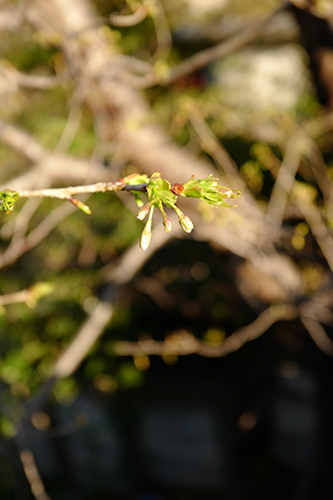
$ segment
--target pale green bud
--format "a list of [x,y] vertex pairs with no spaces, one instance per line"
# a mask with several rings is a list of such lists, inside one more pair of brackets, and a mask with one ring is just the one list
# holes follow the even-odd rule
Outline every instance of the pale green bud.
[[150,209],[151,205],[151,203],[147,203],[141,207],[137,215],[137,219],[142,220],[146,217]]
[[170,232],[172,229],[172,224],[170,219],[166,216],[163,220],[163,222],[164,228],[166,232]]
[[149,247],[151,239],[152,234],[151,231],[150,231],[145,228],[142,233],[141,236],[140,247],[145,251]]
[[178,207],[174,207],[179,219],[179,222],[182,228],[186,233],[190,233],[192,231],[194,227],[193,223],[190,218],[183,213]]
[[154,206],[150,206],[150,208],[148,220],[143,231],[141,235],[140,247],[145,251],[149,247],[151,239],[152,234],[151,230],[152,226],[152,218],[154,210]]
[[190,233],[193,229],[194,227],[193,223],[189,217],[185,215],[181,219],[180,217],[179,222],[182,228],[186,233]]

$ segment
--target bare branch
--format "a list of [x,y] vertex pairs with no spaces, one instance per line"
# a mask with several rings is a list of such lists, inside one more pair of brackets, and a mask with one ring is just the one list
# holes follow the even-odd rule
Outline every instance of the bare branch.
[[0,13],[0,31],[15,31],[21,27],[24,22],[23,14],[16,8],[12,8],[8,7],[9,8],[3,9]]
[[36,500],[50,500],[50,496],[46,493],[45,488],[40,475],[38,471],[34,457],[30,449],[27,448],[20,451],[20,457],[26,477],[30,485],[31,491]]
[[107,19],[110,24],[117,27],[128,27],[135,26],[143,21],[147,16],[149,12],[145,5],[140,5],[138,9],[133,14],[127,15],[111,14]]
[[320,349],[329,356],[333,356],[333,343],[327,334],[323,326],[315,319],[306,316],[301,313],[300,318],[303,324],[309,333],[311,337],[315,343],[318,347]]
[[33,190],[16,190],[20,198],[47,197],[61,199],[70,199],[73,195],[87,193],[107,192],[124,191],[133,191],[146,192],[146,184],[134,185],[127,185],[121,181],[117,181],[113,182],[100,182],[92,185],[67,187],[63,188],[56,188]]
[[288,200],[295,178],[298,169],[301,156],[301,152],[298,145],[299,134],[294,134],[287,143],[285,151],[285,155],[277,176],[267,209],[266,216],[267,222],[269,226],[272,222],[278,227],[281,227],[283,221],[283,217],[287,204]]
[[316,207],[312,205],[306,206],[304,204],[298,203],[297,205],[300,211],[303,215],[306,221],[310,227],[311,231],[317,242],[331,270],[333,271],[333,238],[331,233],[329,229],[323,220],[319,211]]
[[204,357],[223,357],[241,348],[245,343],[258,338],[263,334],[277,321],[289,321],[297,318],[297,307],[288,304],[280,315],[273,315],[271,307],[265,310],[249,325],[240,329],[225,339],[223,343],[219,345],[210,345],[203,341],[196,338],[191,334],[185,331],[176,332],[176,334],[171,336],[164,341],[156,341],[152,339],[142,340],[138,342],[118,341],[114,344],[113,349],[114,353],[120,356],[155,355],[163,356],[169,354],[184,355],[197,354]]
[[285,9],[282,8],[264,17],[255,23],[249,25],[226,41],[224,41],[207,49],[200,51],[172,68],[169,75],[163,78],[151,77],[147,77],[146,87],[157,85],[169,85],[181,78],[195,72],[203,67],[236,51],[256,39],[268,25],[275,15]]
[[58,223],[77,209],[71,204],[64,204],[55,209],[46,217],[43,220],[38,226],[29,233],[27,237],[16,242],[8,247],[4,253],[0,255],[0,269],[15,262],[21,255],[38,245],[58,224]]
[[3,64],[0,68],[0,74],[10,82],[18,86],[35,89],[48,89],[53,88],[61,84],[61,80],[55,76],[33,75],[26,74],[18,71],[12,67],[4,67]]
[[159,0],[155,0],[153,7],[149,13],[152,19],[155,26],[155,30],[157,42],[157,47],[155,52],[152,58],[155,61],[161,58],[167,59],[170,53],[172,45],[172,37],[170,32],[168,20],[165,13],[163,6]]

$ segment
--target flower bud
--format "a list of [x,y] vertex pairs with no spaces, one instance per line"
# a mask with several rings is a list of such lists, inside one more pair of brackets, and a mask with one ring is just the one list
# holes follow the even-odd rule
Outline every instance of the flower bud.
[[186,233],[190,233],[193,229],[194,227],[193,223],[189,217],[185,215],[183,217],[179,219],[179,222],[182,228]]
[[149,247],[151,239],[152,234],[151,230],[152,226],[152,218],[154,210],[154,207],[150,205],[152,204],[146,204],[150,206],[149,212],[149,216],[146,224],[141,236],[140,247],[145,251]]
[[179,219],[179,222],[182,228],[186,233],[190,233],[192,231],[194,227],[193,223],[190,218],[183,213],[178,207],[174,207]]
[[152,234],[151,231],[150,231],[145,228],[142,233],[141,236],[140,247],[145,251],[149,247],[151,239]]
[[151,205],[151,203],[147,203],[141,207],[137,215],[137,219],[142,220],[146,217],[150,209]]
[[172,224],[170,219],[166,216],[163,220],[163,222],[164,228],[166,232],[170,232],[172,229]]

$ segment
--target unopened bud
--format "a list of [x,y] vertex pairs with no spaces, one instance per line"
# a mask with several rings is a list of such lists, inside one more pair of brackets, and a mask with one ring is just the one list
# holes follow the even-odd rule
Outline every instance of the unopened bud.
[[179,222],[182,228],[186,233],[190,233],[193,229],[194,227],[193,223],[190,218],[183,213],[178,207],[174,207],[179,219]]
[[152,234],[151,231],[150,231],[145,228],[142,233],[141,236],[140,247],[145,251],[149,247],[151,239]]
[[179,222],[182,228],[186,233],[190,233],[193,229],[194,227],[193,223],[189,217],[185,215],[181,219],[180,217]]
[[89,215],[91,214],[91,209],[86,204],[81,201],[77,200],[76,198],[70,197],[69,200],[75,206],[86,214]]
[[140,246],[145,252],[149,246],[151,239],[152,234],[151,230],[152,226],[152,218],[154,210],[154,207],[149,205],[150,207],[149,212],[149,216],[146,224],[141,236]]
[[164,228],[166,232],[170,232],[172,229],[172,224],[170,219],[166,216],[163,220],[163,222]]
[[150,209],[151,205],[151,203],[147,203],[141,207],[137,215],[137,219],[142,220],[146,217]]

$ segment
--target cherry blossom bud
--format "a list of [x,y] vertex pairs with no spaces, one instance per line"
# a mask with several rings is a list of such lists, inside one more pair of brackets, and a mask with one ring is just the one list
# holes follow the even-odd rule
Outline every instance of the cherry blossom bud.
[[150,209],[151,205],[151,203],[147,203],[141,207],[137,215],[137,219],[142,220],[146,217]]

